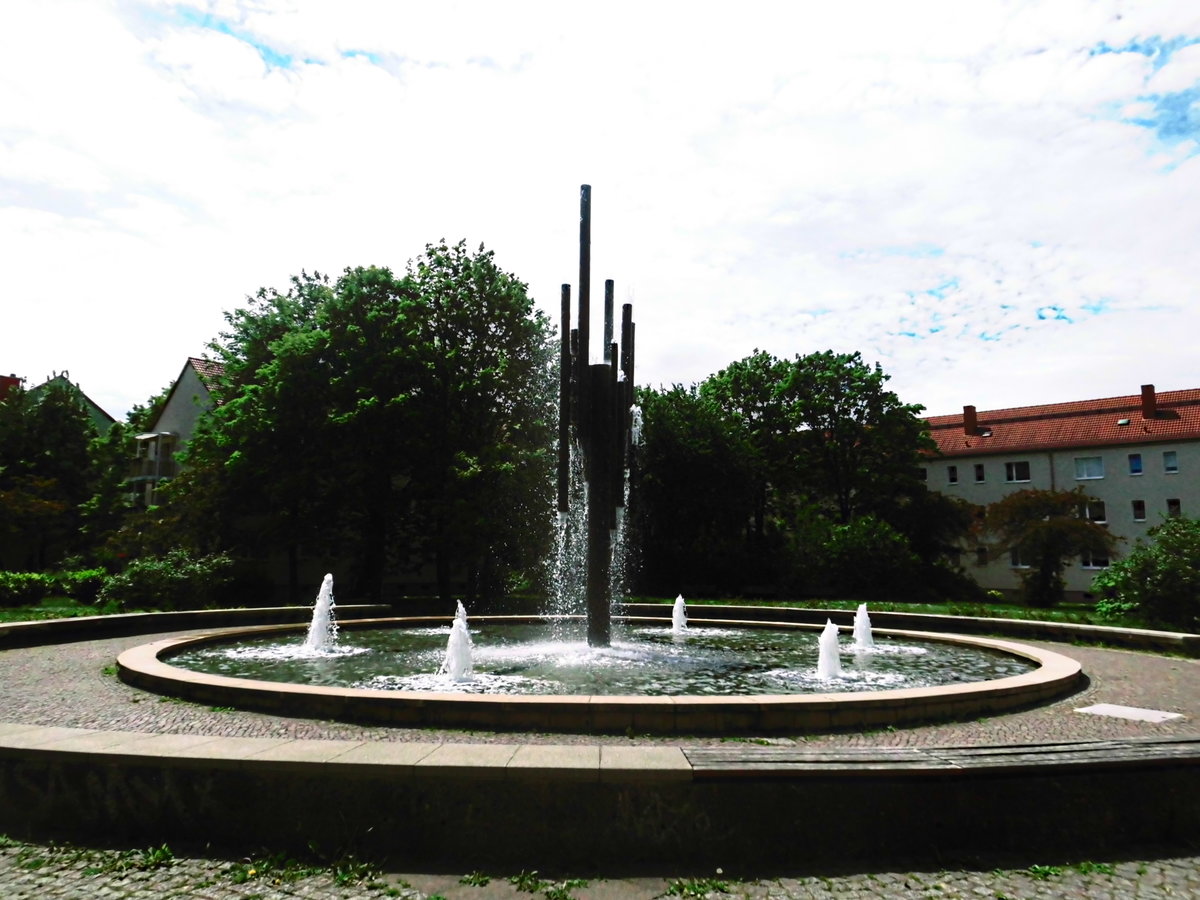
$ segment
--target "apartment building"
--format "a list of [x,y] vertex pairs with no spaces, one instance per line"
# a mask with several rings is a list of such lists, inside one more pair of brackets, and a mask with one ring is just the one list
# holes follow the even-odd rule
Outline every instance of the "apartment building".
[[[1142,385],[1140,394],[1110,398],[984,411],[965,405],[961,414],[928,417],[927,422],[939,452],[923,469],[929,488],[984,506],[1022,489],[1083,489],[1094,499],[1083,512],[1121,539],[1116,556],[1128,551],[1155,525],[1172,515],[1200,516],[1200,389],[1158,392],[1153,385]],[[1009,590],[1018,589],[1024,562],[1017,553],[999,554],[983,543],[965,550],[962,564],[983,588]],[[1109,558],[1075,558],[1064,573],[1068,594],[1086,594],[1096,573],[1109,565]]]

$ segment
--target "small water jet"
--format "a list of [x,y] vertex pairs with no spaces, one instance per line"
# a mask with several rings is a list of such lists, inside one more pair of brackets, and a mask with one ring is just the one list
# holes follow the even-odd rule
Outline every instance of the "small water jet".
[[818,646],[819,652],[817,670],[817,678],[829,680],[842,677],[842,672],[838,639],[838,627],[828,619],[818,639]]
[[672,611],[672,631],[676,634],[681,634],[687,631],[687,619],[686,604],[682,595],[678,595],[674,603]]
[[304,645],[305,650],[316,652],[325,651],[333,647],[337,641],[338,630],[334,614],[333,579],[332,574],[325,574],[314,605],[313,615]]
[[465,608],[460,600],[457,605],[444,659],[438,674],[447,675],[455,682],[471,681],[472,676],[473,663],[472,642],[469,633]]
[[866,604],[862,603],[858,607],[854,619],[853,633],[855,650],[872,650],[875,646],[871,626],[871,622],[867,610]]

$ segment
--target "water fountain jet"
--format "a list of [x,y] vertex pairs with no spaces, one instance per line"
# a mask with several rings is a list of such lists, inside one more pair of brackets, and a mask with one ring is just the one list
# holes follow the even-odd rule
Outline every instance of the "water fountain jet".
[[315,602],[313,615],[304,645],[306,650],[318,652],[330,649],[336,643],[338,630],[334,615],[333,578],[332,574],[325,574]]

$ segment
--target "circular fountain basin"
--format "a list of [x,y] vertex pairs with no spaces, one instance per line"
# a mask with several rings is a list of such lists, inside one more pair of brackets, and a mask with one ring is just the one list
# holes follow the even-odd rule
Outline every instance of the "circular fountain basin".
[[[444,649],[449,626],[444,616],[353,621],[340,625],[343,631],[369,629],[386,644],[406,632],[426,649],[392,655],[415,658],[416,672],[386,671],[340,684],[323,684],[337,659],[352,659],[367,641],[347,640],[338,651],[307,659],[298,683],[191,670],[172,663],[181,656],[217,659],[216,669],[227,669],[229,659],[267,657],[266,672],[280,667],[269,661],[272,654],[294,657],[296,626],[268,626],[162,640],[126,651],[118,660],[121,677],[132,685],[212,705],[225,705],[289,715],[379,724],[593,733],[708,734],[731,733],[789,733],[868,728],[989,715],[1038,703],[1073,690],[1082,674],[1079,663],[1059,654],[1008,641],[876,628],[879,647],[869,658],[842,644],[843,679],[815,680],[811,663],[775,664],[773,635],[800,637],[811,646],[816,626],[782,622],[711,620],[693,624],[686,635],[672,635],[663,620],[626,618],[625,628],[642,628],[640,640],[627,644],[618,628],[612,649],[580,653],[570,641],[558,644],[560,656],[580,655],[592,659],[581,683],[546,683],[542,670],[527,678],[531,651],[515,639],[477,648],[479,675],[461,684],[431,673],[431,661]],[[756,657],[758,685],[743,680],[754,665],[736,665],[688,685],[684,670],[691,668],[696,646],[713,642],[716,632],[735,655]],[[991,671],[1018,673],[968,682],[949,664],[928,665],[932,661],[964,652],[999,662]],[[942,681],[885,690],[888,684],[912,682],[884,671],[887,659],[944,671]],[[477,617],[470,620],[479,635],[546,622],[542,617]],[[510,663],[499,675],[486,671],[485,661],[498,654]],[[728,682],[737,693],[719,695],[712,685]],[[661,660],[668,668],[659,674],[644,669]],[[596,657],[603,658],[604,678],[596,676]],[[621,679],[632,672],[641,687]]]

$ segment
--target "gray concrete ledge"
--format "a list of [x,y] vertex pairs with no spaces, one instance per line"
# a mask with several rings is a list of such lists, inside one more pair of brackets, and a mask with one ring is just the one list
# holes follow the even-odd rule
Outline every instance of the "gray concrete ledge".
[[[110,636],[156,633],[175,630],[216,628],[239,625],[286,624],[308,623],[312,615],[311,607],[292,606],[288,607],[273,607],[126,613],[109,615],[85,616],[12,623],[0,623],[0,650],[10,647],[29,646]],[[338,620],[348,620],[390,614],[393,608],[385,604],[352,604],[337,607]]]

